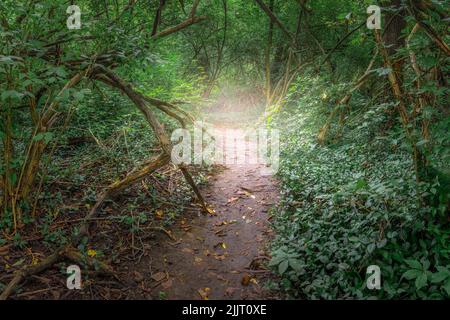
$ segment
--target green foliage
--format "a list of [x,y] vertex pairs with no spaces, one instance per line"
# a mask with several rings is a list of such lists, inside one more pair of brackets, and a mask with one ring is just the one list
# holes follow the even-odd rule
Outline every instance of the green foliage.
[[[369,104],[370,108],[366,108],[369,99],[360,96],[353,100],[352,113],[348,116],[345,128],[333,126],[331,135],[341,132],[342,136],[337,142],[322,147],[315,142],[319,127],[325,120],[323,116],[327,103],[316,98],[327,95],[332,101],[342,95],[342,90],[325,80],[318,78],[300,78],[291,91],[291,105],[278,115],[275,125],[288,128],[282,137],[282,148],[279,176],[282,181],[284,198],[280,211],[276,212],[274,224],[277,234],[273,247],[271,266],[282,276],[282,284],[288,293],[296,297],[315,299],[358,298],[449,298],[448,269],[450,265],[450,229],[448,221],[441,219],[436,203],[427,202],[427,198],[437,193],[440,186],[438,180],[432,179],[428,182],[416,182],[408,144],[403,142],[405,138],[397,126],[388,131],[382,129],[390,120],[389,103]],[[366,268],[370,265],[379,265],[382,273],[382,288],[379,292],[366,289]],[[298,96],[297,93],[308,92],[308,95]]]

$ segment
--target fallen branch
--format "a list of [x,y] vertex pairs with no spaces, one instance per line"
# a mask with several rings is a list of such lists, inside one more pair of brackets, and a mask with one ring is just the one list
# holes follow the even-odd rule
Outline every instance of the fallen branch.
[[60,248],[38,264],[26,267],[16,272],[13,278],[6,287],[3,291],[0,296],[0,300],[6,300],[13,292],[20,283],[28,277],[34,275],[38,274],[42,272],[56,263],[64,256],[64,252],[65,248]]
[[[108,265],[100,261],[87,257],[86,257],[73,247],[69,245],[69,246],[60,247],[53,253],[39,263],[38,264],[25,267],[15,272],[13,279],[11,280],[3,291],[0,296],[0,300],[6,300],[14,291],[20,283],[29,277],[40,273],[51,267],[65,258],[79,264],[85,264],[89,267],[94,268],[98,268],[100,272],[117,278],[112,268]],[[39,290],[34,292],[35,293],[43,290]],[[23,296],[26,294],[20,294]]]
[[129,174],[123,179],[110,185],[108,188],[99,195],[97,201],[90,211],[88,215],[84,218],[84,222],[80,230],[79,238],[80,237],[89,235],[89,228],[90,222],[95,216],[99,208],[107,198],[111,196],[121,190],[127,187],[133,183],[141,180],[158,169],[164,166],[170,162],[170,158],[167,154],[163,153],[158,157],[150,162],[140,169],[133,171]]

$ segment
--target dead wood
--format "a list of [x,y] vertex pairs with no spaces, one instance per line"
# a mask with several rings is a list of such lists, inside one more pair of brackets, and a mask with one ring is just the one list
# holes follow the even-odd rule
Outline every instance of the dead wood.
[[170,158],[167,154],[163,153],[158,157],[147,164],[140,169],[136,169],[129,174],[123,179],[119,181],[115,182],[109,186],[98,196],[97,201],[90,211],[88,215],[84,219],[84,223],[80,229],[80,237],[89,235],[89,226],[90,222],[96,215],[97,211],[106,199],[121,190],[142,179],[169,163]]
[[360,89],[367,81],[369,79],[372,72],[372,69],[379,51],[377,49],[366,70],[362,76],[358,79],[353,87],[349,91],[342,99],[338,101],[337,105],[332,111],[323,127],[319,131],[319,133],[317,138],[319,143],[322,144],[324,143],[327,133],[331,125],[333,119],[339,111],[341,107],[347,105],[352,97],[354,92]]
[[16,272],[13,278],[6,287],[0,295],[0,300],[6,300],[13,292],[20,283],[28,277],[42,272],[56,263],[64,256],[64,252],[65,248],[60,248],[54,252],[41,262],[35,265],[25,267]]

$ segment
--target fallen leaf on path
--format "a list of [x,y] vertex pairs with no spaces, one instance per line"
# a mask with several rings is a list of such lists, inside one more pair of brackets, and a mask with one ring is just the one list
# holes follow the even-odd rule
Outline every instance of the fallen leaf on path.
[[251,189],[246,187],[242,187],[242,185],[240,188],[245,191],[249,193],[255,192]]
[[214,257],[216,260],[221,261],[222,261],[226,258],[225,255],[219,255],[215,254]]
[[186,247],[182,249],[182,252],[187,253],[193,254],[194,253],[192,249]]
[[162,219],[163,217],[163,211],[161,209],[157,209],[155,212],[155,215],[157,219]]
[[161,285],[164,289],[168,289],[172,286],[173,282],[172,279],[170,279],[166,281],[161,284]]
[[195,237],[193,233],[189,232],[186,233],[186,234],[189,238],[194,239]]
[[139,272],[138,271],[134,271],[134,278],[136,282],[140,282],[144,280],[144,276]]
[[224,249],[228,248],[227,247],[225,243],[223,242],[221,242],[219,243],[215,245],[214,244],[214,248],[216,248],[220,247]]
[[222,280],[220,281],[228,282],[228,280],[224,277],[221,275],[217,275],[217,279]]
[[235,223],[238,221],[236,220],[230,220],[228,221],[220,221],[215,223],[214,225],[218,227],[221,226]]
[[225,296],[232,296],[236,290],[236,288],[228,287],[225,291]]
[[205,288],[201,289],[198,289],[197,291],[200,295],[203,301],[204,300],[209,300],[209,296],[208,298],[209,292],[212,290],[209,288]]
[[240,199],[238,198],[240,197],[233,197],[229,199],[228,198],[227,204],[233,203],[234,202]]
[[199,263],[203,261],[203,259],[199,257],[195,257],[194,259],[196,263]]
[[225,236],[227,232],[224,228],[217,230],[214,232],[217,236],[222,237],[220,236]]
[[251,277],[247,274],[246,274],[242,277],[241,282],[241,284],[244,286],[248,286],[251,280]]
[[166,278],[166,274],[163,272],[159,272],[151,276],[152,279],[157,282],[161,281]]

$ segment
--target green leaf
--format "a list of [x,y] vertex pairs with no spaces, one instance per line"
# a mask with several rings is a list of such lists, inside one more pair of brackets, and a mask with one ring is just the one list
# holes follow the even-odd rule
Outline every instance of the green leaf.
[[82,91],[76,91],[78,92],[74,92],[73,95],[73,96],[75,99],[80,101],[81,100],[84,98],[84,92]]
[[416,278],[423,273],[419,270],[415,269],[412,269],[407,271],[401,276],[404,278],[408,280],[411,280]]
[[289,266],[289,261],[287,260],[285,260],[281,262],[278,267],[278,270],[281,276],[282,275],[285,273]]
[[422,265],[418,260],[414,260],[408,259],[409,260],[405,260],[405,261],[408,265],[409,266],[414,269],[422,270]]
[[289,265],[294,271],[298,272],[302,272],[304,267],[301,261],[297,259],[289,259]]
[[20,100],[23,96],[24,95],[14,90],[5,90],[1,95],[1,99],[2,101],[6,101],[9,98],[13,99],[17,99]]
[[425,139],[423,140],[422,140],[416,143],[416,146],[419,147],[424,145],[428,143],[430,141]]
[[446,279],[449,278],[450,280],[450,272],[447,268],[439,266],[437,267],[438,271],[438,272],[432,274],[431,279],[430,281],[433,283],[438,283],[442,282]]
[[435,283],[439,283],[444,281],[448,276],[446,273],[443,273],[440,272],[432,274],[430,282]]
[[426,286],[427,282],[427,275],[426,273],[422,273],[416,278],[415,285],[417,290],[419,290],[425,286]]
[[449,279],[442,288],[446,291],[447,295],[450,296],[450,279]]
[[48,144],[53,138],[53,134],[50,132],[42,132],[37,134],[36,134],[34,138],[33,137],[33,141],[42,141],[46,144]]

